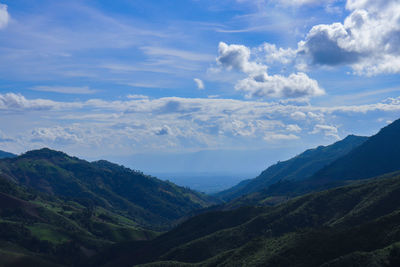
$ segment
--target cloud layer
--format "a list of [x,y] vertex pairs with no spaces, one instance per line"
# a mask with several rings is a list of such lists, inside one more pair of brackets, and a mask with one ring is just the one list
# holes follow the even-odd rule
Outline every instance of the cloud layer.
[[[81,102],[59,102],[46,99],[29,99],[19,94],[9,93],[0,96],[0,120],[1,144],[16,151],[45,146],[49,146],[61,149],[65,148],[92,151],[87,153],[119,151],[117,153],[131,153],[131,151],[176,151],[211,149],[258,149],[263,145],[286,145],[290,142],[313,140],[318,136],[327,138],[332,141],[354,132],[354,120],[366,120],[365,113],[373,114],[376,119],[394,120],[400,113],[400,100],[393,98],[388,99],[379,103],[364,105],[324,107],[275,102],[260,102],[225,99],[186,98],[170,97],[152,99],[144,97],[112,101],[93,99]],[[369,126],[371,119],[367,119]]]

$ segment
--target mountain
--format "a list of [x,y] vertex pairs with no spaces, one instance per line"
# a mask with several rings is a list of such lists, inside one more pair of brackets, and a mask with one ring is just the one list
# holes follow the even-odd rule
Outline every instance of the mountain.
[[165,182],[139,172],[106,161],[88,162],[75,157],[71,157],[64,153],[47,149],[42,149],[28,152],[18,157],[0,160],[0,172],[2,177],[21,185],[55,196],[72,200],[84,206],[95,207],[100,207],[106,210],[118,213],[129,218],[139,225],[150,229],[161,230],[167,229],[187,214],[195,210],[209,206],[216,203],[214,199],[186,188],[179,187],[169,182]]
[[364,179],[400,170],[400,119],[383,128],[375,135],[345,155],[337,159],[330,164],[324,167],[307,179],[300,181],[281,181],[271,185],[267,188],[260,191],[254,194],[247,195],[241,199],[236,199],[237,203],[232,206],[243,205],[249,205],[262,202],[271,197],[296,196],[310,192],[334,187],[355,182],[360,182]]
[[149,241],[133,242],[116,245],[94,257],[86,266],[286,266],[325,266],[399,266],[400,258],[400,173],[393,173],[361,184],[341,187],[296,198],[275,207],[243,207],[239,209],[226,211],[216,211],[199,215],[188,220],[169,232]]
[[371,137],[360,146],[356,148],[349,153],[341,157],[329,165],[317,172],[311,179],[317,181],[349,180],[370,178],[382,174],[400,170],[400,119],[399,119],[380,130],[377,134]]
[[17,155],[15,155],[15,154],[0,150],[0,159],[6,158],[10,158],[17,157]]
[[256,192],[266,188],[271,185],[280,181],[298,181],[305,180],[327,165],[364,143],[369,138],[353,135],[349,135],[344,139],[328,146],[320,146],[316,148],[307,150],[293,158],[276,164],[271,166],[265,170],[257,177],[253,179],[243,181],[237,185],[229,189],[216,194],[215,196],[227,201],[231,200],[240,196]]
[[10,181],[0,177],[0,266],[45,266],[76,265],[82,260],[116,242],[139,240],[147,240],[156,237],[158,233],[141,228],[132,220],[117,213],[97,207],[84,206],[74,201],[65,199],[39,192],[33,189],[20,186]]

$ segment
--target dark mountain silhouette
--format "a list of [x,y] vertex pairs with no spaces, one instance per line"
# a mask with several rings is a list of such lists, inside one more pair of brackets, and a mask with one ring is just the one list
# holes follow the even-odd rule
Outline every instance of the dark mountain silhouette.
[[17,157],[17,155],[15,155],[15,154],[0,150],[0,159],[5,158],[10,158]]
[[351,150],[365,142],[369,138],[353,135],[349,135],[344,139],[328,146],[320,146],[316,148],[307,150],[293,158],[286,161],[280,162],[271,166],[264,171],[257,177],[253,179],[243,181],[234,187],[216,194],[216,196],[228,201],[238,197],[256,192],[266,188],[271,185],[280,181],[298,181],[305,180],[327,165],[344,155],[350,152]]
[[396,120],[396,121],[383,128],[375,135],[371,137],[360,146],[350,152],[314,174],[311,180],[329,181],[338,180],[345,180],[364,179],[395,171],[400,170],[400,120]]

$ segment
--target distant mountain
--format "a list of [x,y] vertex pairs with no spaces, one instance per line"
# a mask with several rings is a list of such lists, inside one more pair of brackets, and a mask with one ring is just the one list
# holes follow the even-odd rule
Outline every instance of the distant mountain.
[[94,257],[86,266],[142,266],[199,266],[296,266],[300,267],[329,266],[399,266],[400,260],[400,172],[375,179],[362,184],[336,188],[326,191],[310,194],[294,199],[275,207],[245,207],[235,210],[210,212],[192,218],[171,231],[151,241],[135,242],[119,244]]
[[66,199],[70,199],[86,206],[98,207],[127,216],[137,224],[152,229],[167,229],[185,215],[197,209],[203,208],[216,203],[214,199],[186,188],[179,187],[171,183],[162,181],[139,172],[106,161],[88,162],[75,157],[71,157],[64,153],[47,149],[43,149],[28,152],[16,158],[0,160],[0,170],[1,176],[20,185],[26,186],[45,193]]
[[16,157],[18,156],[12,153],[7,152],[0,150],[0,159],[7,158],[11,158]]
[[250,194],[266,188],[271,185],[280,181],[298,181],[305,180],[327,165],[364,143],[369,138],[353,135],[349,135],[344,139],[328,146],[320,146],[314,149],[309,149],[295,157],[271,166],[264,171],[257,177],[253,179],[243,181],[237,185],[229,189],[216,194],[215,196],[219,197],[224,200],[228,201],[243,195]]

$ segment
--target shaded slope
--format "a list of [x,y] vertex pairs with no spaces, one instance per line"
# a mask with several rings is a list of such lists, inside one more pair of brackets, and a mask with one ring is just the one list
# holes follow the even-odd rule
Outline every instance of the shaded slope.
[[364,179],[391,172],[396,171],[400,169],[400,120],[397,120],[380,130],[377,134],[371,137],[360,146],[356,148],[352,151],[316,173],[312,178],[315,180],[323,180],[330,181],[335,180]]
[[275,183],[281,181],[300,181],[309,178],[318,171],[335,160],[348,153],[353,149],[357,147],[367,140],[369,138],[352,135],[349,135],[344,139],[328,146],[320,146],[314,149],[310,149],[289,160],[278,163],[269,167],[254,179],[244,181],[232,188],[216,194],[216,196],[228,201],[240,196],[256,192],[266,188]]
[[164,182],[155,178],[106,161],[100,161],[91,163],[68,155],[64,153],[45,149],[28,152],[16,158],[10,159],[4,159],[0,161],[0,169],[2,176],[19,184],[33,188],[49,194],[72,199],[86,206],[98,206],[114,212],[119,210],[121,214],[128,216],[139,224],[148,227],[169,227],[172,223],[191,211],[208,206],[214,203],[211,198],[188,189],[180,187],[168,182]]
[[13,158],[18,156],[16,155],[15,154],[0,150],[0,159],[5,158]]
[[[261,208],[245,213],[246,207],[241,210],[206,214],[195,217],[168,233],[152,241],[121,247],[122,254],[114,254],[115,258],[110,256],[103,262],[103,266],[131,266],[135,264],[157,262],[145,266],[175,266],[179,263],[198,263],[202,266],[319,266],[325,263],[333,264],[344,257],[358,251],[368,253],[390,247],[400,240],[400,174],[393,174],[364,184],[342,187],[297,198],[273,208]],[[203,233],[199,236],[186,229],[195,229],[206,216],[217,218],[221,227],[215,227],[210,219],[210,231],[207,231],[207,224],[200,224]],[[381,259],[388,262],[397,258],[389,253]],[[232,223],[231,212],[237,212],[238,224]],[[178,242],[176,236],[180,237]],[[98,260],[97,265],[101,265]]]

